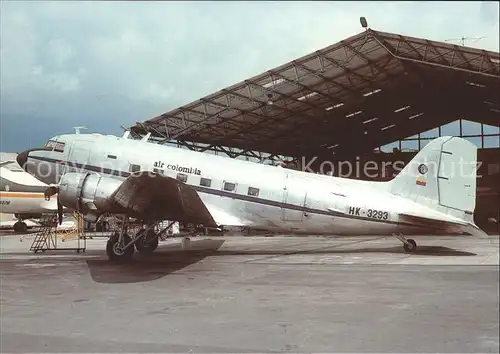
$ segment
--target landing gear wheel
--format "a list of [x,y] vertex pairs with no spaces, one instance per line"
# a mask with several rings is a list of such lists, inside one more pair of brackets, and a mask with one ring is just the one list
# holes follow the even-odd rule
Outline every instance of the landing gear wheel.
[[408,244],[406,243],[403,244],[404,251],[407,253],[410,253],[415,251],[417,247],[417,246],[416,242],[412,239],[407,239]]
[[13,226],[14,230],[14,232],[19,233],[23,233],[27,232],[27,225],[26,223],[21,221],[17,221]]
[[[107,242],[106,250],[109,260],[119,262],[123,262],[127,261],[131,259],[134,253],[134,247],[130,247],[125,250],[123,250],[119,242],[119,236],[117,232],[111,236]],[[131,240],[131,239],[127,234],[123,234],[123,246],[127,245]]]
[[147,234],[139,239],[135,244],[135,246],[138,252],[147,254],[150,253],[154,252],[157,248],[159,243],[159,238],[155,236],[155,233],[153,229],[149,230]]

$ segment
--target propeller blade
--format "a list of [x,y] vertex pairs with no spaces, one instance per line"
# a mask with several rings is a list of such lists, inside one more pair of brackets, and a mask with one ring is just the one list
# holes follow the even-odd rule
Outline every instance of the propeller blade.
[[63,207],[59,199],[59,187],[57,186],[51,186],[45,190],[44,193],[46,199],[49,200],[51,196],[58,194],[57,195],[57,208],[58,224],[60,225],[62,224],[63,214]]
[[57,205],[58,217],[58,221],[59,225],[61,225],[63,220],[63,207],[59,200],[59,198],[57,198]]

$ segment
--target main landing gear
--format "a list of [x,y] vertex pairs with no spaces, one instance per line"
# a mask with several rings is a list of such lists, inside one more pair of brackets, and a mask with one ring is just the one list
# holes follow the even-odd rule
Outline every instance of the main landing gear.
[[401,233],[397,233],[393,235],[398,238],[402,243],[403,241],[403,247],[405,252],[408,253],[414,252],[417,248],[417,244],[416,244],[415,240],[411,239],[406,239]]
[[109,239],[106,246],[106,250],[109,260],[119,262],[124,262],[130,260],[134,253],[134,246],[137,251],[141,253],[152,253],[157,249],[159,241],[159,237],[167,230],[171,227],[174,222],[169,223],[167,227],[155,233],[155,228],[160,222],[160,221],[150,224],[145,228],[140,229],[132,238],[127,232],[128,220],[126,217],[121,225],[120,232],[115,232]]
[[[159,235],[155,233],[155,229],[149,229],[145,234],[144,236],[140,237],[140,239],[135,243],[135,247],[138,252],[143,253],[151,253],[155,251],[158,246],[159,242]],[[138,236],[144,230],[140,230],[137,234]]]

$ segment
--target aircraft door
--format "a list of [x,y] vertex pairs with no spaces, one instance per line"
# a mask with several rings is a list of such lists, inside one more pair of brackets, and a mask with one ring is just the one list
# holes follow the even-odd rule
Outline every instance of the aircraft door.
[[89,161],[90,151],[90,142],[86,141],[74,141],[71,145],[67,160],[65,172],[82,172],[86,168]]
[[282,217],[282,221],[302,221],[304,216],[303,207],[304,209],[307,194],[307,190],[305,182],[292,176],[291,174],[287,174],[283,196]]

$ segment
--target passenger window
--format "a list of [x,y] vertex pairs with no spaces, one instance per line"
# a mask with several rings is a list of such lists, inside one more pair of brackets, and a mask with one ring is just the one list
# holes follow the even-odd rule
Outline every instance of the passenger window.
[[250,187],[248,189],[248,195],[253,196],[258,196],[259,194],[259,190],[258,188]]
[[187,180],[188,175],[187,177],[187,175],[182,173],[178,173],[176,179],[182,182],[186,182]]
[[224,185],[224,190],[229,191],[234,191],[236,186],[235,183],[225,182]]
[[200,181],[200,186],[209,187],[211,187],[211,180],[206,178],[201,178]]
[[153,171],[157,173],[162,174],[165,172],[163,171],[165,170],[161,169],[154,168]]
[[130,164],[130,172],[135,172],[140,171],[140,165],[132,164]]
[[116,159],[117,157],[114,155],[107,155],[108,158],[112,159]]

